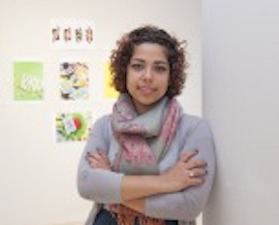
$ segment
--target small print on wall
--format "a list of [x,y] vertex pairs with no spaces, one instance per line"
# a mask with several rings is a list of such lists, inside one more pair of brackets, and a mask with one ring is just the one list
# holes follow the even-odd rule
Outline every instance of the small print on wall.
[[50,34],[51,46],[56,49],[92,49],[94,46],[95,27],[94,29],[93,21],[89,20],[75,19],[52,19],[50,23],[51,24],[50,29]]
[[73,62],[65,61],[60,64],[60,95],[61,99],[66,100],[84,100],[88,99],[89,93],[89,68],[88,63],[82,62]]
[[88,137],[91,126],[92,121],[92,117],[90,112],[75,112],[73,113],[57,113],[55,118],[56,124],[56,142],[60,142],[79,141],[86,141]]
[[112,76],[110,70],[110,64],[109,62],[105,62],[105,85],[104,94],[106,98],[117,98],[119,94],[113,86],[112,83]]
[[29,101],[42,100],[43,98],[43,88],[42,84],[43,78],[43,64],[42,62],[34,61],[16,61],[13,63],[14,79],[14,100],[19,101]]

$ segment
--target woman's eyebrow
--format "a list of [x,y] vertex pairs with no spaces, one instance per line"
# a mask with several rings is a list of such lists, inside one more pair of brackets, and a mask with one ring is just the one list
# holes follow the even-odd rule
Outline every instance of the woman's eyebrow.
[[[154,63],[158,65],[159,64],[169,65],[168,64],[168,62],[163,60],[158,60],[154,62]],[[131,61],[135,61],[143,63],[145,63],[145,60],[138,58],[132,58]]]
[[156,63],[154,64],[161,64],[168,65],[168,62],[167,61],[163,61],[159,60],[154,62]]
[[138,58],[132,58],[131,61],[145,62],[145,60]]

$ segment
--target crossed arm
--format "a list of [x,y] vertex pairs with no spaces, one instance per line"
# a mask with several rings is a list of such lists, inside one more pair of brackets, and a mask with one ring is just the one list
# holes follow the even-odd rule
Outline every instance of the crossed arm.
[[[145,209],[144,205],[146,197],[154,195],[180,191],[188,187],[202,184],[204,181],[204,177],[207,172],[206,167],[206,163],[200,160],[193,160],[193,158],[199,151],[190,151],[182,154],[178,162],[166,172],[160,175],[142,176],[128,176],[124,175],[122,179],[121,186],[122,205],[123,204],[133,209],[142,213],[145,213]],[[109,161],[106,155],[101,151],[97,152],[89,152],[86,158],[87,158],[88,163],[92,169],[97,169],[111,170],[111,166]]]
[[[110,171],[110,164],[106,154],[100,153],[95,150],[86,149],[84,153],[79,167],[78,182],[79,191],[82,197],[98,202],[111,204],[116,203],[120,203],[125,205],[150,217],[166,219],[187,220],[192,220],[196,218],[206,204],[213,181],[214,171],[214,161],[213,146],[211,137],[206,130],[208,128],[206,123],[202,122],[196,129],[185,145],[185,149],[198,149],[199,153],[192,151],[187,151],[181,155],[177,163],[160,175],[140,176],[128,176]],[[102,139],[96,130],[92,132],[91,141],[97,146],[109,147],[105,143],[101,143]],[[98,126],[94,125],[97,130]]]

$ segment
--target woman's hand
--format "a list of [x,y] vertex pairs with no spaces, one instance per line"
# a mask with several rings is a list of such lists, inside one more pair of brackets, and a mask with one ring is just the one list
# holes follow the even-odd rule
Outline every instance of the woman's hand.
[[108,158],[103,152],[103,151],[100,150],[96,152],[88,152],[86,158],[90,167],[92,168],[96,168],[108,170],[111,170],[111,164]]
[[165,173],[161,174],[162,182],[169,192],[172,192],[179,191],[186,188],[199,185],[203,183],[207,172],[206,168],[207,164],[205,162],[198,160],[194,159],[194,156],[199,152],[197,151],[190,151],[182,154],[178,162],[168,170]]

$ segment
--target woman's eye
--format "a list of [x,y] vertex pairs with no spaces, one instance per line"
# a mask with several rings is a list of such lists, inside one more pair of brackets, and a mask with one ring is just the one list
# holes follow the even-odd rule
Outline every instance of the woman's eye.
[[156,65],[155,70],[160,73],[167,71],[167,68],[163,66],[157,66]]
[[143,69],[143,65],[141,64],[132,64],[131,67],[136,70],[140,70]]

